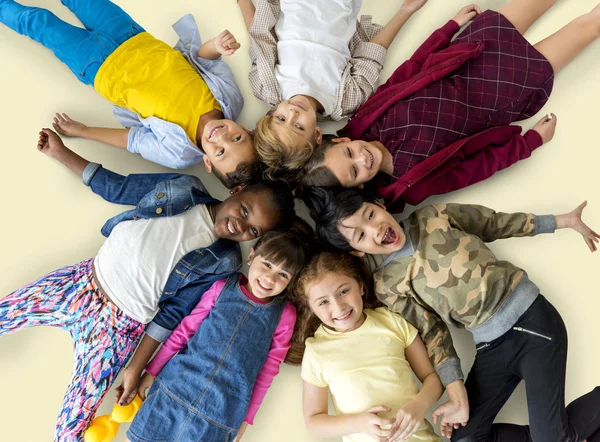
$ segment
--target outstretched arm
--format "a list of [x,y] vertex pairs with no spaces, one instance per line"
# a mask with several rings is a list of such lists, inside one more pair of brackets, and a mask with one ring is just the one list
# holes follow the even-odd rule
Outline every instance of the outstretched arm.
[[594,231],[581,220],[583,210],[587,205],[587,201],[585,201],[569,213],[559,215],[555,215],[556,229],[570,228],[581,234],[586,244],[592,253],[597,250],[597,245],[600,241],[600,235]]
[[[401,8],[387,24],[372,38],[371,43],[379,44],[386,49],[388,49],[400,30],[412,15],[420,9],[428,0],[405,0]],[[249,2],[251,0],[245,0]]]
[[238,5],[242,13],[245,25],[248,30],[250,27],[254,18],[255,13],[255,9],[254,5],[251,0],[238,0]]
[[48,156],[48,157],[56,159],[79,176],[83,176],[83,171],[90,162],[80,156],[65,146],[62,140],[55,132],[48,128],[43,128],[39,134],[39,140],[37,146],[38,150]]
[[52,124],[56,132],[64,136],[75,137],[79,137],[92,140],[97,141],[117,147],[127,149],[129,129],[122,129],[95,127],[90,127],[78,121],[72,119],[65,113],[56,113]]

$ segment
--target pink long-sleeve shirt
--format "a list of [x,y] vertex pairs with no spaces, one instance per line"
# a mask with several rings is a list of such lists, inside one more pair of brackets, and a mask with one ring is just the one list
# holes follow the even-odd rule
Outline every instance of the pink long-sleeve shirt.
[[[282,315],[274,333],[272,343],[265,362],[256,380],[245,421],[249,424],[253,424],[255,416],[273,379],[279,371],[279,366],[283,362],[288,351],[296,320],[296,310],[290,303],[286,303]],[[185,317],[163,345],[146,368],[147,372],[155,377],[175,354],[186,346],[191,337],[196,333],[204,319],[208,316],[225,284],[226,278],[215,282],[202,298],[189,315]],[[256,302],[265,302],[255,297],[240,284],[243,293],[249,298]]]

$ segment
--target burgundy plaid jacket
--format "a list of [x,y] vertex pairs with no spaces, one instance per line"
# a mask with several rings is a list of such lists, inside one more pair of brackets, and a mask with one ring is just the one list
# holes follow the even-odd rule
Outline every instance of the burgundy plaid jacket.
[[[384,199],[389,210],[393,213],[402,212],[405,202],[415,206],[431,195],[447,193],[481,181],[516,162],[530,156],[532,151],[543,144],[541,137],[537,132],[530,130],[521,136],[521,127],[512,125],[492,128],[458,141],[442,149],[412,168],[393,183],[378,188],[378,195]],[[338,134],[353,139],[360,139],[371,125],[391,106],[454,71],[469,59],[476,57],[482,52],[484,43],[458,43],[450,46],[451,39],[459,29],[458,24],[452,20],[436,31],[424,42],[410,59],[398,67],[386,83],[380,86],[374,95],[358,109],[355,115]]]

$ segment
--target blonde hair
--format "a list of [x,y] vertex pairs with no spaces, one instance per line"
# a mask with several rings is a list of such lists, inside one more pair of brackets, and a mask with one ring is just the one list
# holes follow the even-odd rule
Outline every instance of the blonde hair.
[[299,146],[294,145],[290,137],[286,136],[281,140],[270,127],[272,116],[267,115],[258,120],[254,136],[254,146],[260,160],[266,167],[264,174],[265,178],[273,180],[281,179],[288,180],[295,180],[296,176],[302,169],[305,164],[310,158],[317,143],[317,133],[313,134],[312,138],[303,145]]

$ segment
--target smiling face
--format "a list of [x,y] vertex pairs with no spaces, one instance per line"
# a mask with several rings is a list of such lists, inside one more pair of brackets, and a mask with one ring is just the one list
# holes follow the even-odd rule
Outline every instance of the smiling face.
[[256,160],[257,156],[256,152],[253,146],[252,136],[242,127],[231,120],[210,120],[205,126],[201,138],[202,147],[205,153],[204,162],[209,173],[214,166],[222,175],[229,173],[234,172],[239,164],[245,162],[252,162]]
[[383,159],[383,153],[377,146],[371,143],[359,140],[352,141],[348,138],[333,139],[336,144],[330,147],[325,153],[324,164],[336,177],[344,187],[357,187],[374,178],[376,174],[380,171]]
[[301,95],[297,95],[279,104],[279,105],[271,115],[270,128],[275,134],[277,138],[287,145],[302,148],[310,142],[313,138],[317,137],[317,144],[320,143],[321,135],[321,129],[317,127],[317,123],[316,112],[308,99]]
[[214,226],[215,234],[220,238],[229,239],[235,241],[246,241],[260,237],[266,232],[276,227],[279,217],[277,209],[271,201],[270,196],[267,191],[247,191],[241,190],[231,196],[221,203],[214,206]]
[[363,288],[357,280],[339,272],[328,272],[308,287],[306,292],[308,299],[308,305],[311,310],[319,319],[326,326],[340,332],[345,332],[355,330],[361,326],[364,322],[365,318],[363,311]]
[[264,299],[276,296],[282,293],[287,287],[292,277],[291,273],[286,270],[283,266],[273,263],[259,255],[255,254],[254,249],[251,249],[248,259],[250,264],[248,272],[248,281],[252,293],[256,298]]
[[363,203],[359,210],[351,216],[339,221],[338,228],[340,232],[348,241],[351,247],[357,251],[372,254],[389,254],[399,250],[404,246],[406,239],[404,232],[398,223],[387,210],[378,204],[372,203]]

